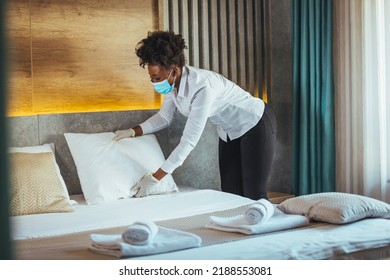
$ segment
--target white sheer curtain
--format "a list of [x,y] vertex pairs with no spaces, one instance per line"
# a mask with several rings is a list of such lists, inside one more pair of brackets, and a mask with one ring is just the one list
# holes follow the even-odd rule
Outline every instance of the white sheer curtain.
[[334,41],[336,136],[336,173],[337,191],[365,195],[390,203],[390,0],[342,0],[334,2]]

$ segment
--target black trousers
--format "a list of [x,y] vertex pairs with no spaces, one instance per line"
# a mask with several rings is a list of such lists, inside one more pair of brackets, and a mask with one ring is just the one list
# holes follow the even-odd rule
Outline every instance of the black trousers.
[[219,164],[221,180],[221,187],[222,191],[231,193],[257,200],[261,198],[267,198],[267,185],[271,169],[272,160],[274,155],[277,129],[275,116],[271,108],[266,104],[264,113],[258,124],[238,139],[224,141],[219,138]]

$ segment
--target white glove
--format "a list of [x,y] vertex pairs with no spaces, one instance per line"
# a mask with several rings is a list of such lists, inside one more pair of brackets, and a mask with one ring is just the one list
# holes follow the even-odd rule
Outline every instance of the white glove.
[[115,133],[115,137],[114,135],[113,140],[118,141],[124,138],[130,138],[135,137],[135,133],[134,129],[130,128],[131,129],[121,130],[117,130]]
[[146,173],[143,177],[133,188],[132,186],[131,192],[134,193],[136,192],[135,197],[143,197],[151,194],[155,194],[159,192],[159,187],[160,181],[154,177],[151,173]]

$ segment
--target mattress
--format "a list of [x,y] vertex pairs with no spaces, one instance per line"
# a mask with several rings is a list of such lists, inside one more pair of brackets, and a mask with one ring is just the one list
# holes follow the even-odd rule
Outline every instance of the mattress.
[[[286,260],[293,259],[298,260],[343,259],[381,259],[390,257],[390,219],[371,218],[344,225],[339,225],[324,223],[312,223],[308,226],[297,229],[287,230],[241,238],[220,243],[215,243],[195,248],[167,253],[138,257],[134,259],[164,260],[204,260],[208,259],[221,260]],[[86,205],[82,195],[72,196],[78,203],[70,213],[57,213],[21,216],[11,217],[11,224],[12,236],[14,240],[38,240],[42,238],[52,238],[79,233],[90,233],[107,229],[114,229],[128,225],[138,220],[147,218],[160,224],[175,219],[189,219],[197,215],[207,215],[216,211],[222,211],[244,206],[254,202],[250,199],[215,190],[196,190],[184,189],[179,192],[169,194],[119,200],[95,205]],[[87,247],[80,247],[79,252],[87,251]]]

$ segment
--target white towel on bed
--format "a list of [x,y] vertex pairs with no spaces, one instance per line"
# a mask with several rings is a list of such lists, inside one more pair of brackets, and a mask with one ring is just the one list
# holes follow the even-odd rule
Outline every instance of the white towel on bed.
[[206,223],[205,227],[222,231],[242,233],[248,235],[261,234],[284,230],[305,226],[309,224],[309,220],[305,216],[299,215],[286,214],[276,209],[274,214],[268,221],[261,223],[252,225],[245,219],[244,215],[240,215],[228,218],[212,216],[209,217],[209,221]]
[[146,245],[134,245],[126,243],[123,240],[121,234],[114,235],[94,234],[90,235],[92,242],[88,249],[93,252],[106,255],[113,256],[118,258],[150,255],[162,253],[197,247],[201,246],[201,238],[195,234],[161,227],[158,227],[157,235]]
[[144,220],[140,220],[142,221],[137,221],[128,227],[122,234],[122,238],[124,242],[129,244],[136,245],[145,245],[151,242],[156,235],[158,231],[158,226],[154,223],[150,221]]
[[245,219],[246,219],[249,224],[257,224],[262,223],[270,219],[273,215],[275,211],[275,207],[271,202],[266,199],[263,198],[248,206],[245,211],[244,214]]

